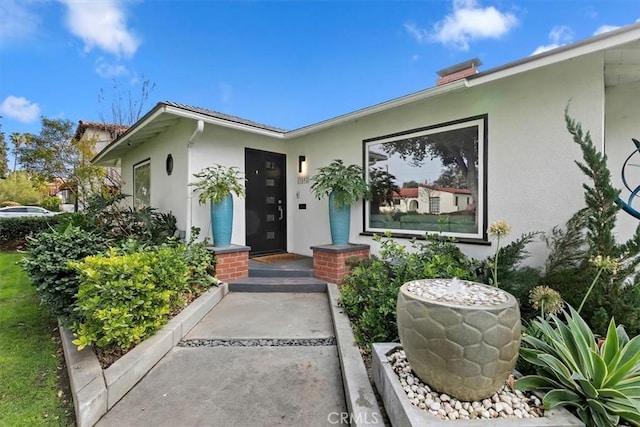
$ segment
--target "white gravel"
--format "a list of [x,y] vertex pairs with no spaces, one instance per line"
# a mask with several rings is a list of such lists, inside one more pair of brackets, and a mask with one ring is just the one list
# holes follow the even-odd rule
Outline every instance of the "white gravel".
[[412,370],[403,350],[399,350],[387,356],[408,398],[413,405],[442,419],[481,419],[504,418],[532,418],[542,417],[544,413],[541,401],[535,395],[512,389],[508,381],[493,395],[489,398],[479,401],[468,402],[459,400],[451,396],[433,390],[419,379]]
[[407,291],[415,295],[428,300],[467,306],[475,306],[498,305],[507,302],[508,298],[508,294],[497,287],[493,287],[478,283],[457,279],[442,279],[420,280],[409,282],[406,287]]

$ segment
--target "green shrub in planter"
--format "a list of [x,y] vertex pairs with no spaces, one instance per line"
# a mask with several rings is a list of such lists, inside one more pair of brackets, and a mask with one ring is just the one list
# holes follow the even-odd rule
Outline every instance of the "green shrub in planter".
[[587,426],[615,426],[624,421],[632,425],[640,425],[640,335],[630,340],[623,327],[616,327],[614,320],[610,321],[605,340],[598,344],[591,329],[575,310],[570,307],[570,312],[565,314],[566,322],[553,315],[550,320],[538,318],[531,323],[536,331],[536,336],[526,335],[522,337],[521,357],[537,368],[538,374],[523,377],[516,382],[516,388],[522,390],[539,390],[547,392],[542,400],[546,409],[561,406],[572,407]]
[[106,249],[106,241],[104,237],[83,230],[77,227],[69,226],[61,231],[53,230],[41,233],[28,242],[28,253],[22,260],[22,267],[28,273],[41,301],[53,315],[62,317],[65,324],[77,320],[77,315],[73,310],[76,300],[80,280],[75,271],[68,265],[68,261],[80,260],[89,255],[100,253]]
[[84,261],[70,263],[82,276],[82,283],[79,288],[76,309],[83,321],[73,326],[77,339],[73,342],[81,349],[88,345],[103,347],[114,345],[127,349],[150,337],[168,321],[168,315],[173,309],[183,305],[182,293],[189,289],[188,276],[188,267],[185,254],[186,248],[182,245],[172,247],[165,245],[154,250],[124,254],[113,248],[108,254],[88,257]]

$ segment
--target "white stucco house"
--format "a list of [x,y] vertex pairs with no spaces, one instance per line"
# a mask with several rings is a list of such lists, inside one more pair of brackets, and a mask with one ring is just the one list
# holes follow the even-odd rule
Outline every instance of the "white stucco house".
[[393,206],[381,206],[380,211],[387,212],[398,211],[403,213],[412,212],[423,214],[446,214],[468,210],[473,207],[473,199],[471,191],[465,188],[455,188],[421,184],[417,187],[411,188],[402,188],[393,194]]
[[[94,144],[93,149],[94,153],[99,153],[104,150],[107,146],[128,129],[129,126],[110,123],[104,123],[80,120],[75,130],[74,137],[75,141],[86,141]],[[103,184],[108,187],[119,188],[121,179],[119,162],[115,162],[105,168],[105,175]]]
[[[573,161],[580,158],[580,151],[566,130],[563,112],[569,103],[569,114],[590,131],[595,143],[606,152],[615,182],[620,188],[619,168],[632,150],[631,138],[640,138],[640,27],[639,23],[478,73],[478,59],[442,70],[435,87],[297,129],[285,130],[204,109],[162,101],[97,155],[93,162],[103,165],[122,165],[123,192],[136,195],[137,202],[174,213],[181,231],[197,225],[207,236],[210,232],[208,206],[200,206],[189,185],[193,174],[214,163],[238,166],[247,176],[247,199],[236,199],[232,243],[251,246],[253,253],[286,251],[309,255],[311,246],[330,242],[327,201],[313,198],[308,179],[316,169],[338,158],[363,166],[369,179],[382,172],[390,174],[400,188],[405,181],[430,182],[447,175],[465,183],[473,209],[465,209],[464,224],[442,231],[458,238],[463,252],[481,259],[493,253],[486,231],[488,223],[506,219],[513,227],[511,238],[528,231],[550,231],[554,225],[562,225],[584,204],[582,185],[585,179]],[[371,235],[388,229],[399,239],[420,235],[431,229],[415,218],[383,218],[387,213],[363,201],[352,208],[350,242],[371,244],[373,253],[378,249]],[[639,221],[621,212],[617,232],[621,240],[631,236]],[[546,249],[541,245],[531,248],[533,262],[542,263]],[[458,224],[456,215],[447,215],[450,225]]]

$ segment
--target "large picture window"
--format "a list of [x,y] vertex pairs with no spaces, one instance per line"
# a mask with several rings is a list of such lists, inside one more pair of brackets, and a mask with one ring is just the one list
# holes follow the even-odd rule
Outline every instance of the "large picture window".
[[133,166],[133,177],[134,199],[134,206],[137,210],[143,207],[148,207],[151,205],[150,192],[150,158]]
[[365,232],[390,232],[397,235],[422,235],[429,232],[435,232],[454,237],[486,240],[486,160],[487,116],[485,115],[370,139],[364,141],[364,151],[367,179],[371,186],[373,195],[365,209]]

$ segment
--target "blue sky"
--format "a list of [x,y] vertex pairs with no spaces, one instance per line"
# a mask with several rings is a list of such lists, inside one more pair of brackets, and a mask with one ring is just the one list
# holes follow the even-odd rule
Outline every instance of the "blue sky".
[[[481,71],[640,20],[640,1],[634,0],[491,1],[487,0],[357,1],[300,1],[60,0],[1,0],[0,5],[0,111],[3,130],[7,136],[13,132],[39,132],[41,116],[73,120],[110,121],[112,98],[129,93],[138,99],[144,78],[155,84],[144,111],[164,99],[206,108],[291,130],[433,86],[439,70],[477,56],[483,63]],[[99,103],[101,88],[105,99]],[[115,80],[119,91],[112,89]]]

